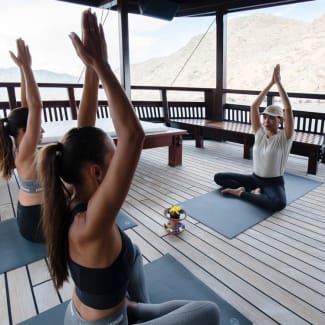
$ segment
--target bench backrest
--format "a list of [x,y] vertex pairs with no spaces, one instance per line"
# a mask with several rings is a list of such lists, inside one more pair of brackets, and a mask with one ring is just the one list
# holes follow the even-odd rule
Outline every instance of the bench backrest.
[[[315,134],[324,135],[325,133],[325,113],[320,113],[301,111],[293,110],[295,131],[297,131]],[[250,107],[245,105],[225,104],[224,107],[224,120],[229,121],[250,124]],[[259,109],[262,113],[263,108]]]

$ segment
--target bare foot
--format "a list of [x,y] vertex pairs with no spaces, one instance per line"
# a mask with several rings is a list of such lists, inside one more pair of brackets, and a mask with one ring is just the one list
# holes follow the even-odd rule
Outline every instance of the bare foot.
[[257,195],[259,195],[261,194],[261,188],[257,188],[253,190],[250,192]]
[[229,188],[225,188],[227,189],[222,190],[222,193],[229,194],[234,196],[239,197],[241,196],[241,192],[242,194],[245,190],[245,188],[244,187],[240,187],[235,189]]

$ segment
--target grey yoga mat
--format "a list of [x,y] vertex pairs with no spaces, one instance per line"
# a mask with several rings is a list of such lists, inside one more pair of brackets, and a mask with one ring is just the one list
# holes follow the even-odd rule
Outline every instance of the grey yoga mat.
[[[207,286],[173,257],[169,254],[167,254],[152,262],[147,264],[144,268],[150,296],[152,303],[158,303],[170,300],[180,299],[199,300],[209,300],[217,303],[220,310],[220,324],[227,324],[240,325],[251,324],[251,322],[230,305]],[[65,310],[68,302],[65,302],[18,325],[58,325],[63,324]]]
[[[178,204],[193,218],[223,235],[228,238],[233,238],[263,220],[272,215],[272,211],[256,206],[249,202],[227,195],[222,194],[219,190],[216,190],[199,196]],[[287,203],[289,204],[321,184],[320,182],[308,178],[286,173],[284,176],[287,199]]]
[[[47,256],[47,251],[45,245],[40,243],[36,243],[26,240],[20,233],[17,225],[16,218],[12,218],[0,222],[0,274],[44,258]],[[121,209],[118,215],[116,221],[119,226],[123,230],[136,226],[136,222],[132,219],[124,212]]]

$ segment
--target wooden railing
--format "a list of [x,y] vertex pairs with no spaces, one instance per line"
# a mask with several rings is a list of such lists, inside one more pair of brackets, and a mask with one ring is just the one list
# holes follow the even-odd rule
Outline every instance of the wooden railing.
[[[325,134],[325,113],[308,112],[304,111],[293,110],[294,120],[294,125],[295,131],[299,131],[309,133],[318,134],[322,135]],[[250,107],[244,105],[224,104],[224,120],[226,121],[237,122],[245,124],[250,124]],[[263,109],[259,110],[262,111]]]
[[[168,87],[132,86],[132,91],[154,91],[159,93],[159,100],[132,100],[134,106],[137,114],[141,120],[168,123],[170,119],[205,119],[214,120],[213,116],[217,116],[216,110],[222,110],[223,120],[245,123],[249,123],[249,106],[229,103],[225,103],[223,107],[215,107],[215,93],[214,89],[206,88],[172,87]],[[48,121],[76,119],[80,100],[76,98],[76,90],[80,91],[83,84],[72,84],[40,83],[39,86],[41,93],[43,88],[49,88],[64,89],[67,97],[63,99],[43,100],[43,120]],[[324,112],[318,113],[306,111],[294,111],[295,119],[295,126],[296,130],[312,133],[321,134],[325,134],[325,109]],[[11,109],[20,105],[20,101],[16,97],[20,87],[20,83],[0,83],[0,89],[6,89],[7,95],[7,100],[0,101],[0,117],[7,116]],[[308,100],[312,99],[321,101],[325,101],[325,94],[289,93],[289,98],[299,98]],[[110,117],[109,109],[106,100],[99,100],[98,107],[97,118]],[[172,97],[174,93],[181,93],[185,99],[187,93],[196,94],[203,99],[201,100],[176,101]],[[225,89],[223,94],[252,95],[257,95],[259,91]],[[279,93],[273,92],[269,92],[267,96],[267,104],[271,104]]]

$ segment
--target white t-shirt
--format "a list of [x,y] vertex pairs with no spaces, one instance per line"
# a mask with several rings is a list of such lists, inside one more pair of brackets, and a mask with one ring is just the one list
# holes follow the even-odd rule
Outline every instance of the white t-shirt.
[[272,177],[278,177],[283,175],[285,170],[286,165],[291,148],[293,140],[293,136],[287,140],[284,130],[280,130],[274,135],[269,138],[266,135],[264,127],[260,127],[255,134],[255,142],[253,148],[253,172],[258,176],[267,178]]

